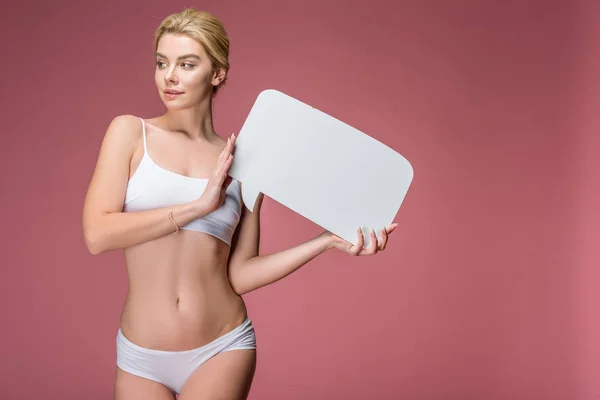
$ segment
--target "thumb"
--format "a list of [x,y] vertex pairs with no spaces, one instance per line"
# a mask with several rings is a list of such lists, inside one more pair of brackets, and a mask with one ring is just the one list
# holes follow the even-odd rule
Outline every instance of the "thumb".
[[232,177],[228,175],[225,179],[223,184],[223,188],[226,189],[227,189],[230,184],[232,183],[233,179]]

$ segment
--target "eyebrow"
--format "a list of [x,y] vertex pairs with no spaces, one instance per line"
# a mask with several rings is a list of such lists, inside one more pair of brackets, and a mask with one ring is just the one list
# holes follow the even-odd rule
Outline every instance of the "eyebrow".
[[[191,53],[190,53],[178,57],[177,60],[180,60],[188,58],[195,58],[199,60],[200,60],[200,57],[198,55]],[[156,54],[157,57],[160,57],[168,59],[166,56],[158,52]]]

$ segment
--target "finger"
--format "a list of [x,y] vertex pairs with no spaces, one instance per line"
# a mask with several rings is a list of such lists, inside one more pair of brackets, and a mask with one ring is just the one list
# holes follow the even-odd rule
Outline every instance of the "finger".
[[221,151],[218,161],[218,164],[220,164],[225,161],[228,156],[230,153],[229,147],[230,147],[231,138],[228,138],[227,141],[225,148]]
[[383,228],[381,232],[382,239],[381,240],[379,243],[379,250],[384,250],[386,246],[388,239],[388,234],[386,228]]
[[229,156],[221,165],[218,169],[217,174],[217,181],[219,185],[223,185],[226,176],[228,176],[227,173],[228,169],[231,164],[233,159],[233,155],[229,155]]
[[369,254],[376,254],[378,249],[378,239],[374,230],[372,228],[370,235],[371,238],[371,242],[369,248]]
[[232,137],[230,141],[230,153],[233,154],[235,149],[236,140],[236,136],[233,134],[232,133]]
[[219,176],[220,177],[223,173],[223,169],[229,158],[229,154],[224,151],[223,151],[220,156],[217,164],[217,168],[215,170],[215,176]]
[[233,179],[231,176],[227,175],[224,181],[223,188],[223,190],[227,190],[230,184],[232,183]]
[[223,165],[223,175],[227,177],[227,173],[233,161],[233,154],[230,154],[228,158],[224,164]]
[[389,234],[395,230],[398,225],[398,223],[394,223],[390,225],[387,230],[388,234]]
[[364,238],[363,233],[361,228],[359,226],[358,231],[358,240],[356,246],[351,247],[351,254],[354,255],[358,255],[362,249],[364,244]]
[[232,151],[232,150],[235,145],[235,136],[233,133],[227,138],[227,142],[225,147],[223,150],[224,153],[228,153]]
[[235,134],[231,133],[233,134],[229,137],[229,142],[228,144],[229,148],[229,152],[232,153],[235,146],[236,138]]

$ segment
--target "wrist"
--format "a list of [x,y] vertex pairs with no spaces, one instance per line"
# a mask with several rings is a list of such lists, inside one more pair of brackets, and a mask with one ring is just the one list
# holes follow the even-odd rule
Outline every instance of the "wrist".
[[208,207],[200,200],[199,199],[191,202],[190,205],[193,211],[194,215],[198,218],[202,217],[209,213]]
[[330,250],[334,248],[334,244],[333,235],[330,231],[325,231],[319,235],[319,239],[322,243],[324,247],[324,251]]

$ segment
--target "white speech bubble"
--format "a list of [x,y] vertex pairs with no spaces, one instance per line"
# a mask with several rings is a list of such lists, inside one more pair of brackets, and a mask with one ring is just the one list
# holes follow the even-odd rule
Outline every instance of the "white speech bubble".
[[369,232],[374,228],[380,240],[382,229],[392,223],[405,197],[414,175],[412,166],[403,156],[387,146],[345,123],[279,91],[269,89],[260,93],[236,139],[233,162],[228,174],[242,183],[242,199],[251,212],[260,192],[351,243],[357,244],[358,237],[357,228],[362,227],[365,248],[370,242]]

